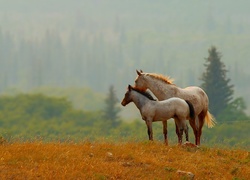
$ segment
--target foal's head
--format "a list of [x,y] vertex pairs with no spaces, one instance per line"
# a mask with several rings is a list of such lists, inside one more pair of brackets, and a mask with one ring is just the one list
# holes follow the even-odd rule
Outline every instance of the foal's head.
[[131,94],[132,91],[135,91],[149,99],[155,101],[155,100],[151,95],[150,93],[146,92],[147,91],[139,88],[133,87],[130,85],[128,85],[128,89],[126,93],[125,92],[125,96],[121,103],[124,107],[125,106],[128,104],[133,101]]
[[127,92],[126,92],[124,97],[121,103],[124,107],[125,106],[131,102],[132,102],[131,93],[132,87],[133,86],[129,85],[128,86]]

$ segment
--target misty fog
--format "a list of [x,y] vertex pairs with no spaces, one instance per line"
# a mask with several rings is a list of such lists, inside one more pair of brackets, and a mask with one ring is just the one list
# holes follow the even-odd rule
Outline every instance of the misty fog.
[[186,1],[162,0],[156,1],[140,0],[136,1],[98,0],[76,0],[72,1],[60,0],[28,0],[24,1],[12,0],[0,0],[0,93],[15,89],[26,92],[39,87],[85,87],[90,88],[99,93],[106,94],[110,85],[114,85],[118,98],[122,98],[128,84],[133,84],[136,76],[135,69],[141,69],[147,72],[160,73],[174,78],[177,85],[183,87],[194,85],[201,86],[200,78],[204,69],[204,58],[208,57],[208,50],[213,44],[222,54],[221,62],[224,62],[235,91],[234,95],[243,97],[248,107],[248,114],[250,114],[250,99],[249,95],[250,85],[249,81],[250,77],[249,65],[250,59],[250,1],[243,0],[235,1],[230,0],[212,1],[198,1],[194,0]]

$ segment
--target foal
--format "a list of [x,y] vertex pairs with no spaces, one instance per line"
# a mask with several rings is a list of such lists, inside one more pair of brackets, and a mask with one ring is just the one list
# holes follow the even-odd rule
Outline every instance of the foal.
[[186,135],[186,139],[188,142],[188,131],[186,121],[187,119],[191,120],[195,118],[195,114],[194,109],[191,103],[182,99],[178,98],[172,98],[165,100],[161,101],[157,101],[153,99],[153,98],[150,94],[145,91],[138,88],[133,87],[130,85],[128,85],[128,89],[126,93],[124,98],[121,103],[124,107],[125,106],[131,102],[132,102],[136,105],[140,112],[143,120],[145,121],[148,129],[148,132],[149,140],[153,140],[152,122],[158,121],[162,121],[167,119],[174,118],[175,120],[176,129],[176,133],[178,137],[178,143],[182,145],[182,139],[183,131],[185,131]]

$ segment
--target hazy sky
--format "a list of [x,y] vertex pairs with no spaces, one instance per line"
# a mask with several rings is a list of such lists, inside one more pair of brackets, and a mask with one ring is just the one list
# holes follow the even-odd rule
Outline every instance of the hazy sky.
[[[37,67],[41,75],[41,83],[56,85],[59,80],[65,79],[58,84],[68,86],[88,86],[97,91],[106,92],[111,84],[114,85],[120,97],[128,83],[132,84],[136,76],[135,69],[142,69],[149,72],[155,72],[172,76],[180,86],[200,85],[199,77],[204,69],[204,58],[208,56],[207,49],[214,44],[222,54],[222,60],[230,71],[229,75],[235,87],[236,96],[243,96],[250,106],[250,99],[248,95],[250,84],[245,82],[250,78],[249,66],[250,50],[250,1],[244,0],[235,1],[231,0],[209,1],[192,0],[188,1],[174,0],[161,0],[157,1],[143,0],[134,1],[130,0],[123,1],[111,0],[75,0],[71,1],[61,0],[28,0],[24,1],[16,0],[0,0],[0,34],[3,38],[0,43],[1,50],[7,53],[3,48],[8,46],[3,41],[10,42],[7,38],[12,39],[14,55],[20,57],[13,60],[17,73],[15,78],[12,72],[14,64],[5,63],[11,61],[3,58],[0,61],[3,70],[1,75],[8,73],[10,77],[0,79],[0,83],[13,87],[22,88],[21,84],[27,84],[28,89],[34,87],[28,83],[31,68],[26,68],[36,59],[35,65],[45,67]],[[45,54],[37,55],[42,46],[40,42],[45,42],[46,38],[51,39],[58,39],[64,48],[61,53],[66,64],[53,68],[61,62],[55,58],[47,59],[47,64],[43,65],[45,61],[39,62],[45,58]],[[34,53],[33,57],[28,56],[22,59],[18,53],[25,44],[31,45],[29,51]],[[97,73],[97,79],[91,79],[93,72]],[[78,58],[71,56],[78,53]],[[90,62],[91,66],[86,67]]]

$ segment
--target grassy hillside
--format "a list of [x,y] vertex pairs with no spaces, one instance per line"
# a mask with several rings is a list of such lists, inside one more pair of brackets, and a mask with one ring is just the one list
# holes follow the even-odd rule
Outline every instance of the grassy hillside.
[[95,143],[85,142],[75,144],[74,142],[62,143],[57,142],[45,143],[38,142],[24,143],[15,142],[10,144],[4,142],[0,147],[0,179],[187,179],[187,176],[178,174],[177,170],[188,171],[194,174],[196,179],[250,179],[250,156],[249,151],[237,149],[222,149],[202,147],[198,148],[171,146],[166,146],[158,142],[127,142],[113,143],[100,141]]

